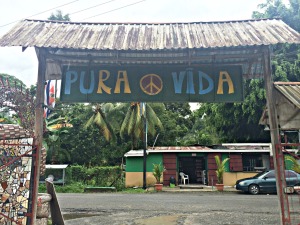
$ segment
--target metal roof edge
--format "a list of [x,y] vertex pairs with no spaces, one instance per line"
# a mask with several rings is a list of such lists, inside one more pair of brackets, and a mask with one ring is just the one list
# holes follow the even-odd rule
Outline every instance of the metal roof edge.
[[258,21],[275,20],[282,20],[282,18],[271,18],[249,19],[235,20],[215,21],[207,21],[179,22],[181,21],[175,22],[83,22],[77,21],[79,22],[73,21],[64,21],[52,20],[32,19],[27,18],[20,21],[24,21],[43,22],[48,23],[52,23],[71,24],[77,24],[82,25],[84,24],[93,25],[97,24],[102,25],[106,24],[121,25],[150,25],[177,24],[200,24],[205,23],[203,24],[212,23],[233,23]]
[[222,143],[222,146],[239,146],[237,147],[244,146],[269,146],[272,144],[270,143]]
[[289,82],[277,81],[279,82],[274,82],[275,87],[277,85],[300,85],[300,82]]

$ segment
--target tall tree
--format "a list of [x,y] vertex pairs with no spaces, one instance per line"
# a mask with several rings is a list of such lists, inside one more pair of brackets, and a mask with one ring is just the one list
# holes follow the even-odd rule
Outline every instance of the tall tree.
[[205,103],[199,110],[200,114],[205,115],[204,117],[205,129],[208,134],[214,134],[213,139],[216,144],[222,142],[270,142],[269,134],[263,130],[265,128],[258,124],[266,103],[265,98],[265,93],[262,80],[248,80],[244,82],[245,99],[243,103]]
[[57,10],[56,13],[52,13],[50,17],[48,17],[48,20],[52,20],[63,21],[71,21],[70,16],[69,18],[69,14],[65,14],[64,16],[61,10]]
[[3,112],[7,116],[14,115],[11,121],[17,122],[21,126],[29,131],[33,134],[34,120],[35,98],[26,87],[22,81],[11,75],[5,74],[0,74],[0,112]]
[[259,11],[255,11],[252,13],[252,17],[257,19],[260,18],[280,18],[286,23],[294,29],[298,31],[300,31],[300,22],[299,24],[300,16],[299,12],[300,8],[300,4],[299,0],[289,0],[289,6],[288,6],[281,0],[267,0],[266,2],[258,5]]
[[142,108],[142,104],[139,102],[134,102],[130,104],[130,105],[121,126],[120,133],[120,134],[123,139],[125,135],[126,135],[130,136],[132,141],[132,148],[133,148],[137,147],[138,141],[142,139],[143,135],[144,127],[144,119],[146,120],[147,126],[147,133],[153,136],[155,136],[156,132],[156,128],[163,129],[163,126],[160,120],[157,116],[155,112],[150,105],[151,104],[145,104],[144,108]]
[[[208,104],[203,104],[199,111],[206,115],[204,118],[205,128],[208,132],[215,135],[214,140],[221,142],[223,141],[228,142],[266,142],[270,141],[269,134],[263,131],[263,127],[258,125],[260,117],[265,106],[266,101],[263,80],[248,80],[244,82],[245,92],[245,98],[243,103]],[[274,81],[298,81],[300,78],[300,61],[299,46],[292,44],[279,44],[274,46],[273,47],[274,55],[272,58],[272,65]],[[253,12],[253,18],[274,18],[281,17],[283,21],[298,31],[300,27],[299,18],[299,13],[300,7],[299,0],[290,0],[290,6],[286,6],[281,0],[267,0],[266,3],[261,4],[257,7],[261,10]]]
[[174,146],[179,145],[179,146],[192,144],[186,140],[186,136],[191,132],[194,122],[194,118],[190,109],[190,105],[187,103],[165,103],[166,110],[165,110],[160,114],[158,115],[161,120],[164,127],[164,130],[160,132],[160,135],[157,141],[156,145],[165,145]]
[[[295,44],[278,44],[272,47],[274,53],[272,59],[274,78],[275,81],[300,81],[300,46]],[[257,11],[253,12],[253,18],[275,18],[279,17],[286,23],[300,33],[300,4],[299,0],[289,0],[289,6],[287,6],[280,0],[269,0],[265,3],[258,6],[262,12]]]
[[125,152],[131,149],[130,142],[128,139],[121,140],[117,135],[119,131],[123,116],[126,112],[124,107],[124,112],[114,109],[117,108],[117,104],[106,103],[101,106],[102,109],[113,128],[116,135],[116,142],[107,141],[102,133],[99,133],[99,127],[90,125],[88,129],[84,129],[84,126],[91,116],[95,114],[95,105],[89,104],[63,104],[63,115],[72,118],[73,129],[70,129],[68,133],[62,136],[62,148],[67,150],[70,154],[71,158],[71,163],[76,163],[81,165],[92,166],[120,165]]
[[[84,127],[85,128],[87,128],[93,124],[95,124],[100,130],[100,131],[104,136],[107,141],[115,141],[116,138],[113,130],[110,124],[106,118],[106,112],[108,113],[109,111],[109,107],[106,107],[106,111],[104,111],[102,109],[100,104],[96,104],[96,106],[93,114],[87,122]],[[105,107],[105,104],[104,105]]]

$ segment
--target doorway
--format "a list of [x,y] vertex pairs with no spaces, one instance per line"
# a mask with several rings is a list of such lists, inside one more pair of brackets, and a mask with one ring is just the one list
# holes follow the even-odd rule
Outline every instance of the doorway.
[[197,157],[180,157],[178,158],[179,172],[182,172],[188,175],[189,177],[189,183],[192,184],[206,184],[206,174],[205,161],[204,157],[200,157],[196,156]]

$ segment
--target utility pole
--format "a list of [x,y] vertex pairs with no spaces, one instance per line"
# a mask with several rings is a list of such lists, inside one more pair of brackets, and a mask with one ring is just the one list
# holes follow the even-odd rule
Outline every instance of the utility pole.
[[147,159],[147,127],[146,110],[146,103],[141,103],[141,108],[140,106],[141,114],[141,115],[143,119],[143,189],[145,190],[147,187],[146,175],[147,169],[146,171],[147,165],[146,163]]

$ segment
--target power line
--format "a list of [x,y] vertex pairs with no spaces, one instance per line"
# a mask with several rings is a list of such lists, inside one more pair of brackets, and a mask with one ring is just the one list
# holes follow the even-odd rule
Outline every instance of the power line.
[[83,19],[83,21],[88,19],[92,18],[105,14],[115,11],[128,7],[145,1],[147,0],[143,0],[141,1],[135,2],[131,4],[126,5],[112,10],[101,13],[87,18]]
[[[57,8],[65,6],[73,3],[78,1],[80,0],[74,0],[76,1],[69,2],[65,4],[61,5],[58,6],[47,10],[41,12],[30,16],[28,17],[25,18],[30,18],[34,16],[39,15]],[[14,21],[0,26],[0,28],[14,23],[19,21],[21,19],[17,20]]]
[[111,1],[107,1],[103,3],[101,3],[97,5],[92,6],[78,11],[71,13],[68,15],[73,15],[79,13],[90,9],[93,8],[106,4],[117,0],[109,0]]
[[[147,0],[140,0],[142,1],[135,2],[131,4],[126,5],[118,8],[95,15],[84,19],[82,20],[85,20],[99,16],[105,14],[122,9],[145,1]],[[69,5],[75,2],[79,1],[81,0],[75,0],[70,2],[69,2],[55,7],[38,13],[27,17],[25,18],[30,18],[44,13],[52,10],[61,7],[68,5]],[[71,13],[68,15],[73,15],[90,9],[106,4],[117,0],[110,0],[103,3],[98,4],[84,9]],[[6,24],[0,25],[0,29],[1,28],[19,21],[22,19],[18,19],[20,20],[17,20],[10,22]]]

